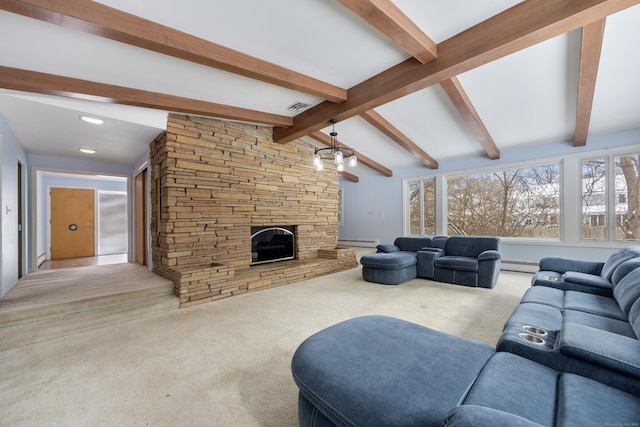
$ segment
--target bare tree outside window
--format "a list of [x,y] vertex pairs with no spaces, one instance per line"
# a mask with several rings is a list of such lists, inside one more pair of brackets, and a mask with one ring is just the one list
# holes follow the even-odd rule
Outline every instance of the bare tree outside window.
[[583,237],[586,239],[607,239],[607,225],[606,221],[607,215],[607,158],[596,159],[586,160],[582,162],[582,202],[583,224]]
[[420,182],[413,182],[409,184],[409,231],[411,235],[419,235],[421,226],[420,203]]
[[423,225],[423,235],[427,236],[431,235],[431,236],[435,235],[435,183],[432,179],[431,181],[423,181],[423,202],[424,206]]
[[[613,210],[615,217],[615,240],[640,240],[640,154],[614,157],[615,170],[610,183],[607,177],[609,176],[607,168],[608,159],[607,157],[582,161],[583,234],[584,239],[608,239],[609,222],[614,220],[610,215]],[[611,191],[615,192],[613,196],[609,197]],[[613,202],[614,206],[610,206]]]
[[448,178],[448,235],[490,235],[504,237],[547,238],[560,238],[559,215],[560,196],[559,163],[535,167],[504,170],[493,172]]
[[435,184],[434,180],[422,180],[409,183],[409,233],[412,235],[426,235],[424,236],[434,235],[435,231]]
[[615,210],[616,214],[616,240],[640,240],[640,154],[615,157],[616,169],[616,178],[615,182],[616,204]]

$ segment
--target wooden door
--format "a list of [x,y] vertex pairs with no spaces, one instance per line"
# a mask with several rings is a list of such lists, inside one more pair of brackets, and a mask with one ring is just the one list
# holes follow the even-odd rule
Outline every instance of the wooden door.
[[146,169],[135,177],[134,206],[135,204],[135,262],[142,265],[147,265],[147,181],[147,173]]
[[94,201],[94,190],[58,188],[51,188],[51,259],[63,259],[81,257],[94,256],[95,252]]

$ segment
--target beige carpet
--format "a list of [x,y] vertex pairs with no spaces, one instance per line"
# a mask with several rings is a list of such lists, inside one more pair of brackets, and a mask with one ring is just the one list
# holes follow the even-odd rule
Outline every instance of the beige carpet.
[[238,296],[197,307],[144,318],[10,350],[0,352],[0,425],[9,426],[297,426],[297,391],[289,370],[291,357],[299,343],[314,332],[345,319],[368,314],[391,315],[455,334],[477,339],[495,345],[503,324],[529,285],[530,274],[503,272],[494,290],[469,288],[417,279],[398,286],[385,286],[363,282],[360,268],[320,278]]

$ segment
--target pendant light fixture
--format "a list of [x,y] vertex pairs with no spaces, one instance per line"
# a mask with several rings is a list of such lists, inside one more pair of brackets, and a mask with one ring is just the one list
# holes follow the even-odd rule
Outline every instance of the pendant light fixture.
[[337,133],[335,129],[336,118],[329,121],[332,125],[332,130],[330,133],[331,142],[329,147],[316,149],[313,156],[313,164],[317,171],[321,171],[324,170],[324,160],[335,162],[336,170],[340,172],[344,171],[344,164],[346,160],[349,167],[357,167],[357,158],[353,149],[345,147],[340,147],[337,138]]

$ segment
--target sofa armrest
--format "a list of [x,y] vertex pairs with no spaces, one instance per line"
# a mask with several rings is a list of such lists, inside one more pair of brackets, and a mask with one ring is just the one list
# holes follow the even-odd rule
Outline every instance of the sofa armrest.
[[435,270],[434,263],[437,258],[444,256],[444,250],[437,248],[424,248],[417,252],[417,276],[421,278],[434,279]]
[[499,260],[501,259],[501,255],[499,251],[495,250],[488,250],[479,254],[478,259],[478,261],[495,260]]
[[450,427],[542,427],[540,424],[510,413],[487,407],[475,405],[462,405],[451,410],[443,421],[443,426]]
[[557,347],[560,353],[627,375],[640,378],[640,341],[629,337],[574,323],[564,323],[559,337]]
[[547,257],[541,259],[539,263],[539,270],[544,271],[553,271],[562,274],[568,271],[578,272],[596,275],[600,275],[604,264],[603,262],[596,262],[553,257]]

